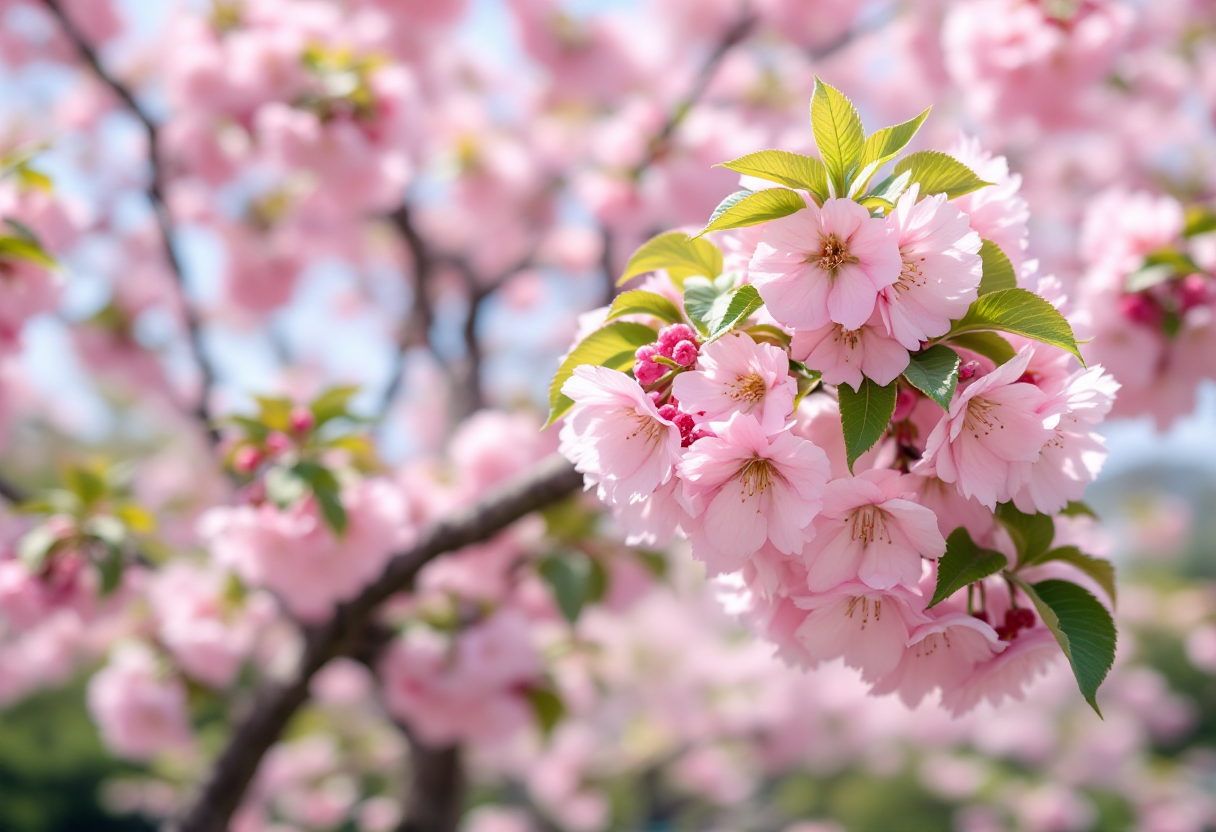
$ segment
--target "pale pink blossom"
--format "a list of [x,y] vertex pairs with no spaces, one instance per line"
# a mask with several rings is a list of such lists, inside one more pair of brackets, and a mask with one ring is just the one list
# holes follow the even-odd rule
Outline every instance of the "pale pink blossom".
[[957,715],[971,710],[984,700],[995,706],[1001,704],[1006,698],[1023,699],[1025,686],[1037,676],[1043,673],[1061,655],[1058,643],[1048,629],[1040,626],[1023,632],[1010,642],[1005,650],[987,661],[977,664],[970,674],[954,688],[943,693],[941,705]]
[[1028,202],[1020,193],[1022,178],[1020,174],[1011,173],[1005,156],[994,156],[982,147],[977,138],[960,136],[949,151],[952,156],[967,166],[982,179],[993,184],[956,198],[950,202],[967,215],[970,227],[982,238],[994,242],[1010,260],[1015,270],[1019,272],[1025,260],[1029,241],[1028,224],[1030,217]]
[[692,518],[689,523],[694,556],[706,563],[711,574],[737,570],[769,541],[782,554],[798,553],[807,539],[811,522],[818,511],[830,468],[822,449],[785,431],[770,437],[754,418],[737,413],[712,437],[701,438],[690,447],[679,466],[679,474],[686,484]]
[[1024,348],[1016,357],[968,386],[956,397],[927,440],[924,456],[912,470],[917,473],[936,476],[945,482],[954,483],[963,496],[973,497],[992,510],[998,502],[1010,500],[1023,483],[1024,472],[1016,463],[1035,461],[1059,419],[1058,415],[1043,415],[1040,410],[1048,397],[1034,385],[1020,380],[1031,358],[1031,348]]
[[796,213],[767,223],[749,266],[749,279],[758,289],[770,313],[779,323],[799,329],[818,329],[834,322],[852,330],[861,327],[873,313],[878,292],[897,281],[902,266],[897,243],[884,219],[872,218],[862,206],[846,198],[828,199],[822,208],[812,203]]
[[895,670],[902,658],[911,632],[925,620],[923,612],[924,599],[901,587],[878,591],[859,582],[842,584],[824,593],[795,597],[796,606],[809,611],[796,632],[796,637],[813,665],[839,657],[849,666],[859,669],[867,682],[873,682]]
[[135,760],[147,760],[164,751],[187,748],[191,742],[185,687],[178,678],[166,674],[150,649],[140,643],[128,642],[120,645],[114,650],[107,665],[93,677],[89,684],[87,700],[90,713],[99,726],[103,741],[116,755]]
[[1006,650],[1007,643],[999,640],[996,631],[988,624],[963,611],[939,612],[935,609],[925,612],[933,619],[913,629],[909,636],[907,648],[898,666],[874,685],[873,692],[877,694],[896,692],[909,707],[916,707],[923,698],[934,689],[948,691],[971,675],[977,665]]
[[922,576],[922,558],[937,558],[944,554],[946,545],[933,512],[915,502],[915,479],[889,469],[864,471],[856,476],[832,480],[823,495],[823,507],[814,522],[815,535],[801,556],[807,566],[807,587],[813,591],[827,591],[846,581],[857,580],[874,589],[889,589],[899,585],[915,590]]
[[882,387],[895,380],[909,365],[909,353],[898,341],[890,335],[877,310],[864,325],[854,330],[834,322],[816,330],[800,330],[795,333],[791,346],[791,355],[807,364],[809,368],[821,371],[823,382],[836,385],[847,384],[858,391],[866,376]]
[[796,380],[789,374],[789,360],[784,350],[769,344],[758,344],[744,333],[734,332],[701,348],[695,372],[681,373],[673,382],[672,393],[679,400],[681,410],[692,415],[696,421],[712,424],[726,422],[735,412],[755,416],[765,431],[771,433],[781,430],[792,412],[797,389]]
[[907,350],[918,350],[921,342],[947,333],[951,321],[962,318],[976,298],[982,274],[982,262],[978,254],[981,246],[980,236],[972,230],[968,217],[941,193],[918,201],[919,185],[913,185],[898,201],[889,221],[897,238],[903,266],[897,281],[879,292],[878,310],[889,332]]
[[650,494],[671,479],[682,450],[680,431],[673,422],[660,416],[653,401],[634,380],[622,373],[602,367],[580,366],[563,386],[563,393],[573,400],[574,404],[561,431],[561,451],[585,477],[588,486],[597,485],[600,498],[611,505],[631,502]]

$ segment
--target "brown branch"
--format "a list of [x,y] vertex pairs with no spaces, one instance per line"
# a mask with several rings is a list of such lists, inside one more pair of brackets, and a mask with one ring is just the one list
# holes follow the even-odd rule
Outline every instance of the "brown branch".
[[410,788],[406,798],[402,819],[395,832],[456,832],[464,804],[466,786],[460,746],[456,745],[434,748],[421,742],[406,729],[405,733],[409,743]]
[[422,346],[430,350],[440,364],[444,363],[431,347],[429,333],[434,321],[434,311],[429,292],[429,286],[439,262],[416,229],[409,205],[402,204],[388,216],[388,220],[397,231],[406,245],[414,281],[414,292],[409,316],[402,323],[399,331],[388,384],[383,392],[376,412],[381,420],[388,415],[400,391],[404,373],[406,354],[411,347]]
[[175,248],[173,221],[164,197],[164,183],[163,168],[159,155],[158,128],[136,100],[132,92],[102,66],[97,52],[63,8],[59,0],[43,0],[45,7],[57,20],[61,28],[95,76],[118,97],[142,126],[146,135],[151,173],[145,192],[155,216],[167,260],[178,287],[189,340],[201,378],[201,395],[191,411],[204,430],[213,447],[219,444],[220,434],[211,417],[208,401],[216,379],[214,370],[206,357],[202,334],[202,320],[189,301],[183,267]]
[[338,606],[329,621],[306,632],[304,651],[292,676],[285,681],[266,680],[257,691],[252,708],[237,726],[213,767],[209,779],[173,828],[178,832],[222,832],[244,797],[264,754],[277,740],[296,710],[307,700],[310,680],[330,659],[359,652],[377,607],[393,594],[408,589],[423,566],[440,555],[488,539],[522,517],[576,492],[583,480],[563,458],[555,456],[539,463],[531,472],[425,530],[410,550],[394,556],[378,579],[354,599]]

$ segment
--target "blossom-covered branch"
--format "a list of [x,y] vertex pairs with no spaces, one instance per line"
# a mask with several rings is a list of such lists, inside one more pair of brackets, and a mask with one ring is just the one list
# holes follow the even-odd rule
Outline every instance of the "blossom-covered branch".
[[267,750],[279,738],[289,719],[307,699],[309,684],[318,671],[334,658],[357,650],[365,630],[379,606],[391,596],[408,588],[421,568],[439,555],[488,539],[522,517],[575,492],[583,480],[564,459],[552,456],[523,476],[476,503],[454,513],[424,532],[409,550],[393,557],[379,577],[354,599],[338,606],[331,618],[307,632],[304,651],[291,677],[285,681],[267,679],[258,689],[252,708],[236,727],[202,789],[175,827],[180,832],[221,832],[240,803]]

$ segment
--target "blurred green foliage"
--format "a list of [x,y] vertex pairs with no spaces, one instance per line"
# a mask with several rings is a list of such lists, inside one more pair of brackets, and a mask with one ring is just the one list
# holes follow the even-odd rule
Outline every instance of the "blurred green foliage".
[[101,784],[108,778],[136,770],[107,756],[84,707],[83,683],[43,692],[0,712],[0,829],[4,832],[149,832],[156,827],[137,817],[114,817],[106,813],[97,800]]

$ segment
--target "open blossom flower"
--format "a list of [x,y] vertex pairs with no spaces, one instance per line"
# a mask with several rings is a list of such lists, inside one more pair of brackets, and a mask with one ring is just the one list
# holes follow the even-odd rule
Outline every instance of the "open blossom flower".
[[830,384],[848,384],[856,390],[860,388],[864,377],[870,378],[882,387],[888,385],[908,367],[909,353],[901,344],[889,335],[883,322],[876,312],[864,326],[854,329],[833,323],[812,331],[801,330],[795,333],[791,346],[791,355],[821,372],[823,382]]
[[992,510],[998,502],[1009,501],[1022,484],[1023,470],[1017,463],[1035,461],[1059,420],[1059,415],[1044,415],[1041,411],[1047,397],[1037,386],[1019,380],[1025,372],[1033,351],[1027,346],[1014,358],[973,383],[958,395],[928,438],[924,455],[913,469],[916,474],[935,475],[943,481],[955,484],[964,496],[973,497]]
[[826,591],[855,578],[873,589],[889,589],[899,584],[913,590],[921,579],[922,558],[937,558],[944,554],[946,545],[933,512],[917,503],[910,479],[893,470],[867,470],[857,476],[831,481],[824,493],[823,506],[814,524],[815,536],[802,555],[808,569],[807,586],[813,591]]
[[715,437],[701,438],[689,448],[678,470],[687,484],[687,494],[693,519],[689,530],[694,556],[704,561],[712,574],[735,571],[769,541],[781,554],[794,554],[802,550],[811,522],[820,508],[822,492],[831,473],[825,453],[812,443],[787,432],[769,436],[754,418],[736,413]]
[[[930,692],[936,688],[949,691],[969,677],[977,666],[1005,650],[1007,643],[1000,640],[996,632],[990,625],[963,611],[953,611],[936,617],[914,629],[909,636],[907,648],[897,667],[877,682],[873,689],[875,695],[896,692],[909,707],[915,707]],[[925,613],[931,616],[936,612],[936,608]]]
[[1046,627],[1036,627],[1020,634],[1005,650],[986,661],[977,664],[969,675],[957,686],[943,693],[942,705],[956,715],[966,713],[985,700],[997,706],[1007,697],[1022,700],[1026,685],[1050,666],[1060,655],[1056,639]]
[[1075,372],[1062,388],[1043,405],[1042,413],[1059,413],[1059,421],[1051,431],[1036,462],[1018,463],[1024,485],[1014,496],[1014,503],[1022,511],[1032,513],[1036,511],[1053,514],[1061,510],[1071,501],[1082,499],[1086,486],[1098,476],[1107,454],[1104,438],[1093,429],[1111,410],[1119,385],[1100,365]]
[[165,676],[160,672],[155,655],[144,645],[132,642],[119,645],[111,655],[109,664],[93,677],[88,688],[88,708],[101,731],[104,742],[115,753],[128,759],[143,760],[170,749],[188,747],[191,741],[185,688],[180,679]]
[[602,367],[580,366],[563,386],[562,392],[575,402],[561,433],[561,451],[586,478],[588,486],[597,485],[600,498],[611,505],[631,502],[650,494],[672,477],[682,449],[680,430],[674,422],[660,416],[654,403],[637,382],[620,372]]
[[713,424],[727,421],[735,412],[755,416],[765,431],[771,434],[781,430],[792,411],[798,383],[789,373],[789,360],[784,350],[769,344],[758,344],[744,333],[734,332],[702,348],[695,371],[683,373],[675,378],[672,392],[679,399],[681,410],[691,414],[696,421]]
[[878,310],[890,334],[907,350],[919,350],[920,342],[945,334],[949,329],[951,320],[962,318],[975,298],[982,275],[982,262],[978,254],[981,246],[981,237],[972,230],[967,216],[940,193],[917,202],[920,185],[913,185],[898,201],[889,219],[898,242],[902,268],[897,281],[881,291],[878,300]]
[[1006,158],[988,153],[975,137],[960,137],[949,151],[950,155],[966,165],[982,179],[993,184],[956,198],[950,202],[966,215],[971,228],[982,238],[993,241],[1010,260],[1015,270],[1020,272],[1028,245],[1030,211],[1026,200],[1020,193],[1022,175],[1010,172]]
[[860,583],[849,582],[826,592],[793,599],[798,606],[810,611],[794,635],[813,664],[841,657],[848,666],[859,669],[865,681],[872,682],[892,672],[899,664],[911,631],[925,620],[923,612],[924,599],[901,587],[879,591]]
[[749,279],[757,288],[774,319],[796,329],[818,329],[834,322],[850,329],[858,329],[872,316],[878,292],[897,281],[902,266],[898,247],[885,220],[872,218],[864,207],[846,198],[828,199],[822,208],[810,202],[805,209],[767,223],[749,267]]

